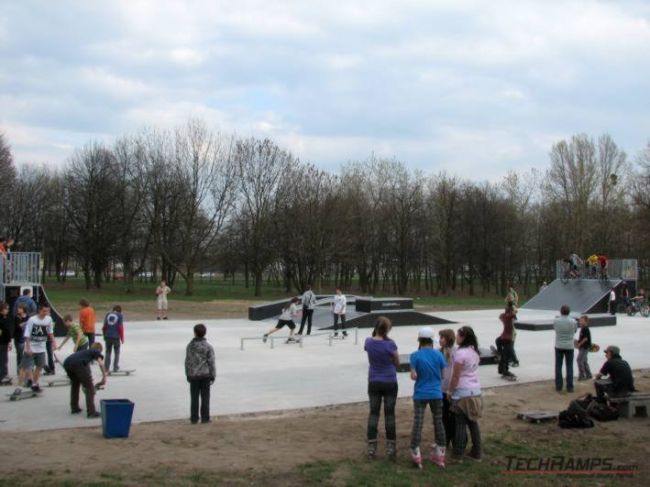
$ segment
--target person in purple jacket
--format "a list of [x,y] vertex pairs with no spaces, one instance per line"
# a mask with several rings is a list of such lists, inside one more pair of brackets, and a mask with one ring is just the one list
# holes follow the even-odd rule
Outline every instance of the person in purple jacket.
[[396,459],[396,430],[395,411],[398,389],[396,368],[399,364],[399,356],[396,343],[387,336],[392,326],[388,318],[381,316],[377,320],[371,337],[366,338],[364,349],[368,355],[369,366],[368,381],[368,390],[370,410],[368,420],[367,436],[368,446],[368,456],[371,460],[376,457],[377,447],[378,425],[382,399],[384,403],[385,424],[387,443],[386,449],[388,458],[392,460]]

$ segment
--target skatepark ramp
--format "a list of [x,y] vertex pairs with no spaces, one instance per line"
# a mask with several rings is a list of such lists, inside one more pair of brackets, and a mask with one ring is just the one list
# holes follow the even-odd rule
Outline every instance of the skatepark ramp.
[[606,313],[608,309],[609,294],[612,288],[617,288],[623,281],[619,279],[604,280],[600,279],[571,279],[567,280],[557,279],[524,304],[521,309],[558,311],[562,305],[567,304],[573,313],[589,314]]

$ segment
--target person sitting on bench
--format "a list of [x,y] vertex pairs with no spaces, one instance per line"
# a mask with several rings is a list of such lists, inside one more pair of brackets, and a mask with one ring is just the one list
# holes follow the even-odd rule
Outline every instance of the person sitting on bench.
[[[595,378],[595,388],[598,398],[604,398],[606,394],[609,397],[619,397],[628,395],[632,392],[635,392],[633,375],[629,364],[621,357],[619,347],[610,345],[606,348],[605,353],[607,359],[600,371]],[[604,380],[602,376],[609,376]]]

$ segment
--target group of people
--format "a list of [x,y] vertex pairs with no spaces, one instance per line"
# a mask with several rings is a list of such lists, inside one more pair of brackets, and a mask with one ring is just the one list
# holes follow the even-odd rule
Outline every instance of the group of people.
[[[573,369],[574,349],[578,350],[577,363],[579,372],[578,381],[593,379],[588,361],[588,353],[594,349],[589,328],[589,318],[585,315],[581,316],[577,321],[570,317],[570,308],[567,304],[560,307],[560,316],[554,320],[555,340],[555,387],[557,392],[561,392],[565,389],[570,393],[574,391],[574,378]],[[598,397],[626,395],[635,391],[633,375],[630,366],[621,356],[619,346],[611,345],[604,350],[606,361],[596,375],[594,385]],[[581,332],[576,340],[575,336],[579,326]],[[566,371],[566,377],[563,377],[563,364]]]
[[592,254],[585,261],[579,257],[577,253],[573,252],[563,259],[567,269],[566,274],[567,276],[573,279],[581,277],[583,268],[586,272],[586,277],[606,279],[608,278],[608,266],[609,258],[605,255]]
[[[60,351],[69,340],[73,345],[73,352],[62,364],[71,384],[70,407],[73,414],[81,412],[79,405],[79,392],[82,385],[86,398],[87,416],[93,418],[99,416],[94,405],[95,386],[92,381],[90,364],[96,361],[99,365],[102,375],[102,381],[96,386],[103,386],[106,382],[107,371],[112,367],[113,372],[119,371],[120,350],[124,340],[124,323],[121,306],[117,305],[105,316],[102,327],[102,331],[105,347],[95,340],[96,315],[95,311],[86,299],[80,299],[79,322],[75,323],[71,314],[66,314],[63,319],[67,334],[58,346],[54,334],[54,325],[49,304],[45,301],[37,305],[32,297],[30,288],[25,288],[20,297],[16,299],[10,316],[9,304],[0,301],[0,380],[8,380],[8,356],[14,346],[16,351],[17,385],[23,385],[35,393],[41,393],[40,379],[43,374],[50,375],[55,374],[56,351]],[[20,394],[23,390],[19,387],[14,394]],[[101,353],[106,349],[106,360]]]
[[[298,337],[302,337],[305,324],[307,324],[306,335],[311,335],[313,316],[317,303],[316,296],[311,287],[311,285],[307,285],[304,292],[301,297],[294,297],[282,308],[282,312],[276,325],[262,335],[265,343],[270,335],[279,331],[286,325],[289,330],[289,336],[286,343],[297,342],[294,333],[296,326],[294,318],[301,318],[299,331],[297,332]],[[348,333],[345,329],[347,306],[347,298],[342,292],[341,288],[337,286],[331,305],[333,320],[334,336],[338,337],[340,331],[343,338],[347,337]]]
[[[448,446],[452,446],[452,457],[459,459],[464,457],[467,444],[467,428],[473,444],[467,458],[481,461],[481,440],[478,420],[481,416],[483,405],[478,371],[480,360],[476,335],[471,327],[463,326],[455,332],[450,329],[440,330],[439,335],[439,348],[434,345],[435,333],[430,327],[419,328],[417,337],[418,349],[410,355],[410,377],[414,382],[413,403],[414,411],[409,454],[413,462],[421,468],[422,456],[420,445],[426,407],[432,411],[435,439],[430,456],[434,464],[444,467]],[[395,408],[398,393],[397,368],[400,363],[397,345],[388,337],[392,326],[389,319],[382,316],[377,319],[371,336],[366,339],[364,346],[369,361],[368,388],[370,408],[367,431],[367,451],[369,459],[374,459],[377,453],[378,422],[383,401],[387,442],[386,451],[388,458],[395,459],[397,454]]]

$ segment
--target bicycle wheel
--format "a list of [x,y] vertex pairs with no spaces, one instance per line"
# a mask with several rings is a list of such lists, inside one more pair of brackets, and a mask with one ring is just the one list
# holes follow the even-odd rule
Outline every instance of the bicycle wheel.
[[619,303],[616,308],[616,312],[620,314],[625,313],[627,313],[627,308],[625,304],[623,303]]
[[646,304],[645,304],[640,307],[640,313],[643,317],[647,317],[650,316],[650,306],[649,306]]
[[628,316],[634,316],[636,313],[636,309],[631,305],[630,305],[626,307],[626,312]]

